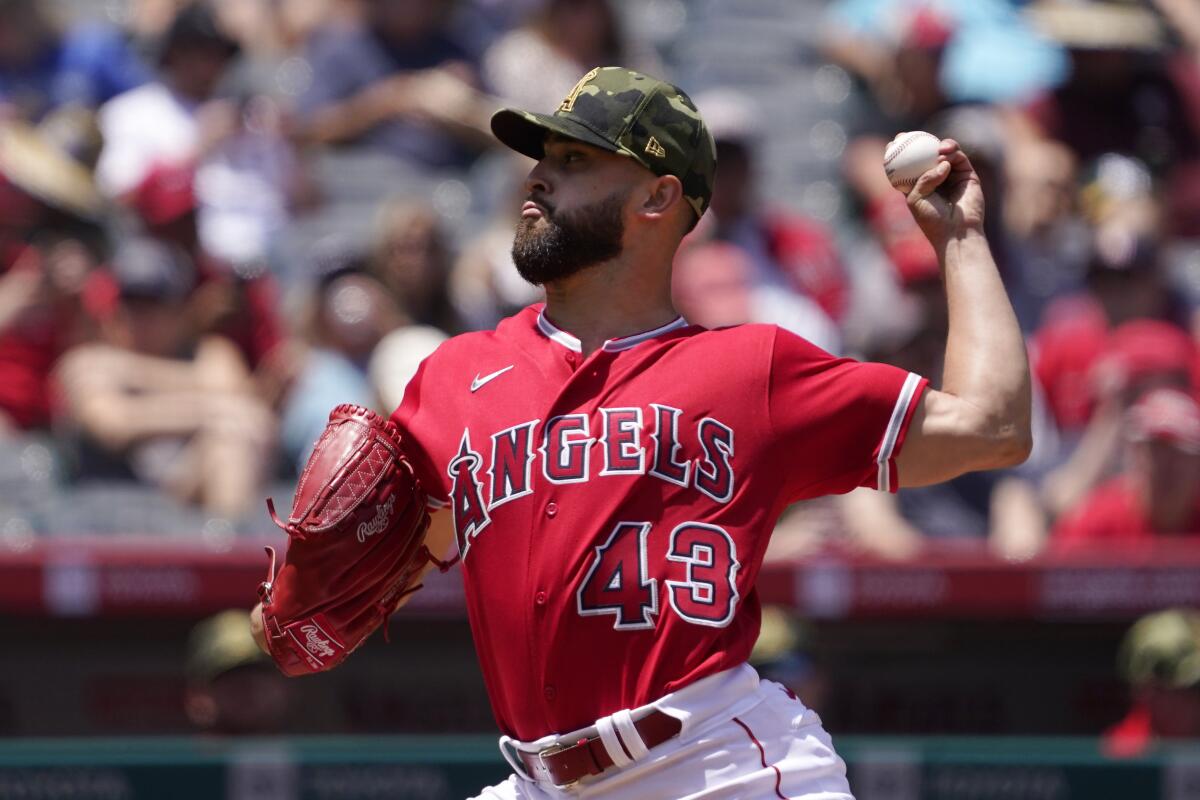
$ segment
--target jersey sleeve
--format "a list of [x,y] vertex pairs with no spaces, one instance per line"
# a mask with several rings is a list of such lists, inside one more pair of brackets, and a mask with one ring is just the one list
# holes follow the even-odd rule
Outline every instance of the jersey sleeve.
[[920,397],[929,381],[913,373],[886,364],[861,362],[833,356],[801,338],[777,328],[770,354],[767,411],[772,439],[771,461],[784,478],[788,502],[865,487],[894,492],[899,487],[896,461]]
[[406,387],[401,404],[390,417],[400,428],[403,434],[404,449],[422,486],[428,495],[428,502],[431,509],[440,509],[447,505],[449,495],[448,478],[436,466],[435,451],[445,434],[446,426],[443,413],[439,413],[438,392],[433,388],[434,382],[430,375],[430,365],[437,352],[424,360]]

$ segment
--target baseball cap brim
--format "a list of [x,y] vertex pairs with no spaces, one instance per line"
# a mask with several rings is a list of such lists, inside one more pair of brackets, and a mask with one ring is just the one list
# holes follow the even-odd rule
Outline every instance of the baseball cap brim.
[[611,152],[627,154],[625,150],[577,121],[567,118],[529,112],[516,109],[507,108],[497,111],[491,118],[491,129],[496,138],[511,149],[536,160],[543,158],[545,137],[550,133],[556,133]]

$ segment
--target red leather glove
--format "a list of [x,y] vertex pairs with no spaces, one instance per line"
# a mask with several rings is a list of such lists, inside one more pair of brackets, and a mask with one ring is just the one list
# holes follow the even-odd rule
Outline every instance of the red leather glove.
[[259,590],[269,651],[280,670],[290,677],[328,670],[346,658],[394,611],[399,599],[421,587],[417,582],[426,564],[432,561],[444,570],[450,567],[434,558],[423,543],[430,522],[424,494],[403,451],[401,436],[393,423],[360,406],[340,405],[331,412],[328,425],[316,445],[299,480],[289,521],[280,522],[270,499],[267,506],[275,522],[288,533],[289,542],[282,568],[274,575],[275,552],[266,547],[271,559],[270,574]]

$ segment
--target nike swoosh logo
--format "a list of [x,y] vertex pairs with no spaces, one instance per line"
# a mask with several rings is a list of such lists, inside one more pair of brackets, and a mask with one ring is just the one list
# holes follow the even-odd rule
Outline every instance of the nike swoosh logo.
[[488,375],[481,377],[477,374],[471,383],[470,390],[473,393],[491,381],[508,371],[514,368],[515,365],[510,365]]

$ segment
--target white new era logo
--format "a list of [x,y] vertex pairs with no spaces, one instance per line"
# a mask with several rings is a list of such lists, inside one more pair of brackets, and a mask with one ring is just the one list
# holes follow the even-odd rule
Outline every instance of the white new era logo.
[[477,374],[471,383],[470,390],[472,394],[489,382],[506,372],[514,368],[515,365],[510,365],[488,375],[481,377]]

